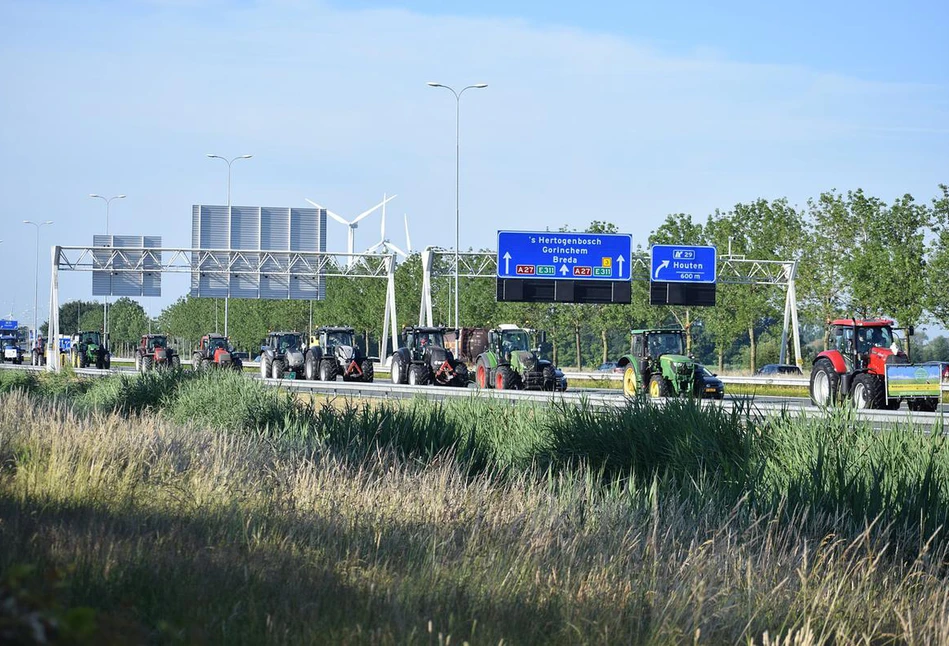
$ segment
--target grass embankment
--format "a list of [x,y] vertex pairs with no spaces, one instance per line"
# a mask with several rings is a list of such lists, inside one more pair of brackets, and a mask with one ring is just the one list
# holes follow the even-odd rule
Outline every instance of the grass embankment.
[[68,378],[29,377],[0,400],[0,642],[17,630],[59,622],[61,635],[90,642],[277,643],[530,643],[945,643],[949,630],[949,544],[939,530],[949,512],[949,445],[943,435],[871,431],[846,415],[829,420],[759,419],[677,401],[661,409],[640,401],[613,412],[574,407],[538,408],[477,400],[435,403],[310,405],[232,374],[108,379],[78,384]]

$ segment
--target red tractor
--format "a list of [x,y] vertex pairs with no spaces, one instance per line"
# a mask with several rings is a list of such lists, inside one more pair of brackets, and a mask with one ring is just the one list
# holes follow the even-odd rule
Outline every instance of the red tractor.
[[139,347],[135,350],[135,360],[136,370],[144,373],[153,368],[180,368],[180,357],[174,349],[168,346],[167,336],[159,334],[142,335]]
[[820,353],[814,361],[810,379],[810,396],[813,403],[820,406],[834,406],[850,398],[855,408],[896,410],[905,399],[911,411],[935,411],[941,401],[939,366],[912,365],[893,331],[893,322],[885,319],[867,320],[839,319],[831,322],[831,348]]
[[239,357],[235,356],[229,342],[228,338],[222,335],[213,333],[203,336],[198,346],[194,351],[192,357],[192,368],[196,371],[211,367],[229,368],[239,371],[243,369],[242,361]]

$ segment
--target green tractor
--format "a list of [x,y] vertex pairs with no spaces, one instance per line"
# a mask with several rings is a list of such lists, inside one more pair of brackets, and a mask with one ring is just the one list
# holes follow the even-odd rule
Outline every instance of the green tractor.
[[[557,391],[566,391],[567,381],[562,372],[549,361],[539,357],[539,349],[532,349],[529,331],[510,324],[502,324],[496,329],[488,331],[487,340],[487,348],[476,359],[476,382],[480,388],[495,388],[500,390],[517,389]],[[538,335],[539,346],[545,344],[545,334],[541,331]]]
[[695,362],[685,351],[685,331],[679,328],[661,328],[631,330],[632,340],[630,353],[621,358],[617,366],[623,370],[623,392],[628,397],[634,397],[646,392],[652,398],[687,395],[703,398],[721,399],[725,396],[722,382],[701,365]]
[[73,337],[71,345],[71,357],[73,367],[80,368],[94,367],[98,369],[110,369],[111,355],[106,345],[103,341],[102,334],[97,331],[80,331]]

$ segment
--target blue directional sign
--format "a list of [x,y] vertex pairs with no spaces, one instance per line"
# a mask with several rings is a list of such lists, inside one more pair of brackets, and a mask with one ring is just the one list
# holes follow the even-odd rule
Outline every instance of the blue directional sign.
[[651,270],[650,277],[651,281],[694,283],[716,283],[716,273],[717,254],[715,246],[661,245],[654,245],[651,249]]
[[498,278],[525,278],[598,280],[605,281],[630,280],[630,267],[632,243],[630,234],[602,234],[567,232],[544,232],[498,231]]
[[18,322],[15,320],[5,319],[0,321],[0,331],[18,331]]

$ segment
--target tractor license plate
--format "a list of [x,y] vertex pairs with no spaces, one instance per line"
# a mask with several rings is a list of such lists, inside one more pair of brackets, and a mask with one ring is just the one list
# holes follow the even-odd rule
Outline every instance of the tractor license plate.
[[296,373],[291,371],[291,372],[286,373],[283,378],[290,379],[296,379]]

